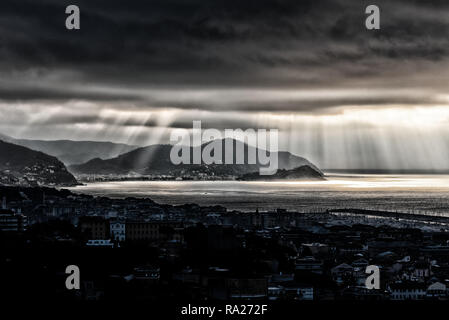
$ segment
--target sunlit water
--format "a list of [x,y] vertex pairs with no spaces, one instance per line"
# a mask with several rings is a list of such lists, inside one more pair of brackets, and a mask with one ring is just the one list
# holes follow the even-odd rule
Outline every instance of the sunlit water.
[[132,197],[148,197],[159,203],[173,204],[196,203],[202,205],[223,205],[230,209],[249,210],[266,210],[280,208],[308,212],[331,208],[356,208],[377,209],[407,212],[449,215],[449,175],[332,175],[327,177],[327,181],[317,181],[313,182],[301,181],[261,182],[223,181],[137,181],[90,183],[85,186],[71,187],[71,191],[98,196],[105,196],[117,198]]

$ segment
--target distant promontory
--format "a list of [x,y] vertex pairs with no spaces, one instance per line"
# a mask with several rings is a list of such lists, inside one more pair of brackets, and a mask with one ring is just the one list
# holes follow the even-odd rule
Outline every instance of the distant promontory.
[[0,185],[27,186],[73,186],[78,184],[77,180],[67,169],[64,164],[55,157],[21,146],[0,140]]
[[249,181],[257,180],[261,180],[265,181],[272,180],[325,180],[324,175],[321,171],[316,170],[308,165],[304,165],[290,170],[282,169],[278,169],[276,173],[272,175],[260,175],[259,172],[256,172],[245,174],[239,177],[238,180]]

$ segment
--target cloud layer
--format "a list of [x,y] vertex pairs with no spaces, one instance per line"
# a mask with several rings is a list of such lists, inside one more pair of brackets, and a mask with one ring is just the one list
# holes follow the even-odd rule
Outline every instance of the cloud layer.
[[[0,97],[4,100],[58,100],[71,99],[111,101],[118,100],[140,100],[151,107],[213,108],[215,104],[226,103],[226,97],[205,99],[196,104],[194,99],[181,100],[175,94],[179,88],[195,90],[246,89],[287,89],[296,90],[358,87],[365,88],[445,88],[448,83],[449,17],[449,4],[444,1],[380,1],[376,3],[381,9],[381,31],[367,31],[364,25],[367,2],[335,0],[318,1],[278,0],[241,1],[203,0],[117,1],[76,1],[81,10],[81,31],[69,31],[64,28],[65,8],[71,1],[51,0],[40,1],[24,0],[3,0],[0,9],[0,70],[1,74]],[[298,110],[325,108],[347,102],[342,97],[324,104],[317,95],[317,101],[308,101],[307,106],[301,101],[281,99],[276,101],[252,101],[245,105],[245,97],[231,101],[226,107],[232,109],[243,108],[256,109],[259,102],[262,109],[273,108],[294,111],[296,101]],[[174,99],[166,97],[161,100],[151,95],[152,89],[167,89]],[[374,97],[364,94],[355,100],[361,104],[376,102]],[[408,104],[410,100],[406,94],[393,100]]]
[[[283,133],[285,148],[309,157],[318,164],[359,167],[400,165],[387,157],[399,149],[402,156],[415,154],[419,146],[436,146],[442,151],[432,159],[444,159],[449,152],[449,146],[441,136],[445,133],[441,121],[449,121],[449,114],[443,111],[449,108],[449,1],[379,0],[374,3],[381,9],[381,30],[371,31],[365,29],[365,8],[372,2],[355,0],[140,0],[119,1],[81,0],[75,2],[81,9],[81,31],[65,30],[65,7],[74,2],[66,0],[2,0],[0,6],[0,132],[21,137],[90,139],[109,140],[146,144],[167,140],[170,128],[190,128],[193,120],[202,120],[204,127],[223,128],[279,128]],[[426,115],[424,132],[415,132],[409,125],[422,115],[422,110],[434,110]],[[346,151],[353,164],[337,156]],[[420,142],[406,141],[412,136]],[[426,159],[420,159],[419,166],[424,165]]]

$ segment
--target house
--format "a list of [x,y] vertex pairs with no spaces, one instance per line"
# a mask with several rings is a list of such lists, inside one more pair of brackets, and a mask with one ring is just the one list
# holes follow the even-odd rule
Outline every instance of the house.
[[365,270],[368,265],[369,265],[369,261],[365,259],[361,258],[362,259],[358,259],[352,262],[352,267],[355,269],[361,270]]
[[147,282],[155,282],[159,281],[160,277],[160,268],[156,266],[141,266],[134,268],[134,270],[133,275],[136,280],[146,281]]
[[125,228],[125,237],[127,241],[143,241],[141,240],[149,241],[153,241],[168,240],[172,239],[175,233],[175,229],[182,227],[182,223],[174,221],[127,221]]
[[179,272],[174,273],[172,277],[174,281],[179,281],[183,283],[199,284],[201,280],[200,270],[194,270],[188,267],[186,268],[185,268]]
[[122,242],[126,240],[126,227],[125,222],[117,220],[112,220],[114,221],[110,221],[110,233],[111,239]]
[[347,255],[352,256],[363,251],[364,251],[364,246],[358,243],[342,243],[339,247],[338,245],[338,250],[341,255]]
[[287,282],[293,281],[294,279],[294,274],[290,274],[286,273],[285,274],[281,272],[282,273],[277,274],[273,274],[270,279],[270,283],[281,284]]
[[1,231],[16,232],[21,232],[25,230],[26,224],[26,217],[23,215],[19,213],[15,213],[14,211],[6,209],[0,209],[0,229]]
[[322,274],[323,272],[323,265],[322,261],[314,259],[313,257],[306,257],[301,259],[297,259],[295,265],[295,269],[298,271],[302,271],[311,272],[317,274]]
[[108,220],[101,217],[93,216],[84,216],[79,219],[79,225],[82,233],[87,233],[89,239],[110,239],[110,229]]
[[259,300],[267,298],[268,294],[268,286],[267,280],[263,278],[250,279],[242,278],[232,278],[226,280],[226,285],[229,299],[246,300]]
[[390,275],[388,276],[400,275],[400,274],[404,267],[402,263],[395,262],[397,263],[392,264],[386,268],[386,272]]
[[445,284],[438,282],[436,282],[427,287],[426,297],[429,298],[443,298],[447,297],[447,289]]
[[431,267],[429,263],[425,261],[417,261],[413,266],[413,270],[412,274],[415,278],[420,279],[424,279],[430,277],[431,273]]
[[279,300],[280,299],[285,295],[285,291],[283,286],[278,285],[276,286],[269,286],[268,289],[268,299],[271,301]]
[[322,255],[329,254],[330,250],[330,249],[329,245],[320,243],[304,243],[303,242],[302,247],[307,248],[309,249],[312,255]]
[[313,286],[305,284],[299,284],[294,282],[291,282],[283,284],[285,296],[289,299],[298,300],[313,300],[314,298],[314,290]]
[[90,280],[84,280],[86,281],[82,281],[82,288],[84,299],[90,301],[96,301],[101,300],[104,296],[104,291],[96,285],[94,281]]
[[338,283],[343,283],[347,278],[352,277],[354,272],[354,268],[346,263],[343,263],[331,269],[331,273],[334,280]]

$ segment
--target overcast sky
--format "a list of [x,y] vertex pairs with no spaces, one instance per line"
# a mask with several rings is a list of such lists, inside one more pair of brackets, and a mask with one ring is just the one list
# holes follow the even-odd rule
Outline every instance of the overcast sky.
[[[449,168],[449,138],[447,126],[449,122],[449,2],[445,0],[422,1],[278,0],[192,0],[129,1],[1,0],[0,8],[0,132],[17,137],[48,139],[62,138],[118,141],[144,145],[167,141],[171,128],[191,128],[193,120],[202,120],[204,127],[223,128],[278,128],[282,133],[281,147],[308,158],[324,168]],[[77,4],[81,11],[81,31],[65,29],[65,6]],[[381,30],[365,29],[365,7],[370,4],[379,5],[381,12]]]

